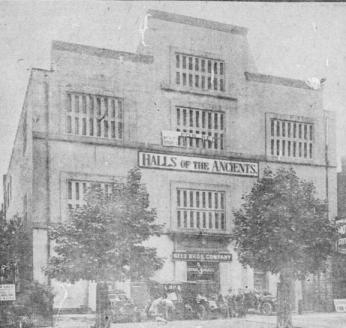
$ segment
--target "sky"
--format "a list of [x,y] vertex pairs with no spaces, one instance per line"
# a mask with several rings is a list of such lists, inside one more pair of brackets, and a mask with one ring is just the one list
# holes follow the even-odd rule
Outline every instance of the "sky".
[[52,39],[118,50],[135,52],[140,38],[140,32],[147,9],[155,9],[247,27],[249,45],[259,73],[263,73],[304,80],[314,77],[327,79],[324,89],[324,109],[336,112],[337,120],[337,157],[346,156],[345,140],[346,114],[346,3],[264,3],[234,2],[140,1],[4,1],[0,1],[0,175],[6,174],[31,67],[50,69],[50,51]]

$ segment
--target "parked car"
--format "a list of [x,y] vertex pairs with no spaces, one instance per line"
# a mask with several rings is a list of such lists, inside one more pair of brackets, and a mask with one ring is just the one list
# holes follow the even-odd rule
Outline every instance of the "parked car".
[[109,293],[108,295],[110,303],[110,309],[112,316],[112,322],[116,323],[125,322],[135,322],[140,321],[141,318],[139,309],[135,306],[134,302],[130,299],[123,293]]
[[277,304],[276,297],[267,292],[248,291],[244,292],[245,291],[235,294],[229,295],[225,298],[227,299],[229,316],[232,317],[242,317],[249,313],[259,313],[265,315],[271,315],[276,312]]
[[220,299],[215,292],[206,293],[206,289],[202,286],[206,282],[169,282],[165,283],[157,283],[152,285],[151,291],[152,299],[147,308],[148,317],[153,317],[155,313],[167,320],[198,319],[202,320],[218,318],[227,316],[227,305],[225,301]]
[[252,311],[255,312],[260,313],[264,315],[272,315],[276,310],[277,304],[276,297],[275,297],[268,292],[262,291],[263,292],[252,291],[250,292],[244,293],[245,304],[246,312]]
[[277,309],[277,300],[274,296],[267,292],[264,292],[260,295],[259,300],[259,308],[261,313],[265,315],[272,315]]

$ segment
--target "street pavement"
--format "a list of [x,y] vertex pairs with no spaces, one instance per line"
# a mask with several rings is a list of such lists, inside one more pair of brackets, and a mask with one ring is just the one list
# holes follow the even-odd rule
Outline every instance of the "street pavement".
[[[110,328],[276,328],[276,316],[271,316],[249,315],[244,318],[237,318],[218,320],[201,321],[197,320],[173,321],[167,323],[150,321],[135,323],[112,324]],[[346,313],[308,313],[310,314],[296,315],[293,316],[293,324],[295,328],[346,328]],[[93,326],[95,321],[95,315],[62,315],[60,316],[55,316],[54,324],[54,328],[89,328]]]

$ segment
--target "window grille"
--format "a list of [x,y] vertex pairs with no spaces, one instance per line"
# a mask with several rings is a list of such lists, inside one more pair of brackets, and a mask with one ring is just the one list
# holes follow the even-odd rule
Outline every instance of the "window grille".
[[226,231],[225,210],[225,191],[200,190],[179,188],[176,190],[177,194],[177,210],[176,225],[178,229],[191,229],[215,231]]
[[123,138],[123,107],[121,99],[113,97],[95,95],[78,93],[67,93],[66,126],[66,133],[76,135],[96,137],[108,139],[117,139],[119,140]]
[[193,108],[177,107],[176,110],[176,130],[179,132],[184,132],[178,141],[180,146],[189,147],[213,149],[217,149],[221,150],[224,149],[224,112],[218,112]]
[[67,205],[70,210],[83,206],[85,203],[85,196],[92,186],[99,187],[107,194],[110,195],[114,187],[114,183],[108,182],[101,182],[81,180],[67,180]]
[[270,119],[270,155],[290,158],[313,159],[313,124],[309,123],[276,119]]
[[180,86],[202,90],[225,91],[225,84],[224,61],[204,57],[191,55],[180,53],[175,53],[175,66],[176,72],[175,76],[176,80],[175,83]]

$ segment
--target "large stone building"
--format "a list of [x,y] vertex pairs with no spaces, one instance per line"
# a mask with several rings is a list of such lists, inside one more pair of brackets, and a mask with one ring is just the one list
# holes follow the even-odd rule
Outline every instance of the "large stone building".
[[[158,254],[166,259],[163,269],[155,275],[157,280],[178,281],[205,280],[211,282],[223,294],[229,289],[249,288],[266,289],[275,294],[277,279],[269,274],[241,266],[229,238],[232,228],[233,210],[240,207],[242,194],[249,192],[267,165],[274,169],[293,167],[298,175],[315,183],[319,197],[327,199],[330,219],[336,215],[335,121],[332,114],[323,110],[321,86],[302,81],[257,73],[256,68],[249,51],[246,28],[211,21],[151,10],[146,17],[148,24],[136,54],[56,41],[52,43],[51,70],[33,69],[30,77],[8,172],[4,178],[4,203],[7,218],[17,213],[24,215],[33,236],[33,277],[40,281],[47,281],[41,269],[47,262],[51,249],[47,236],[47,227],[50,223],[68,220],[68,208],[83,204],[83,193],[92,182],[98,182],[105,187],[124,178],[129,170],[139,164],[150,196],[151,206],[157,209],[159,223],[165,224],[165,233],[158,239],[151,241],[158,248]],[[61,297],[57,297],[56,306],[77,306],[88,304],[87,282],[82,282],[76,287],[57,284]],[[307,284],[297,284],[297,300],[301,298]],[[74,287],[74,292],[63,294]]]
[[337,203],[338,207],[337,214],[337,221],[336,221],[340,235],[337,246],[338,254],[334,256],[333,267],[333,292],[334,298],[338,298],[345,299],[346,297],[346,157],[341,158],[341,171],[337,173]]

